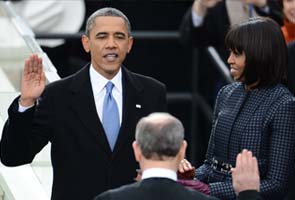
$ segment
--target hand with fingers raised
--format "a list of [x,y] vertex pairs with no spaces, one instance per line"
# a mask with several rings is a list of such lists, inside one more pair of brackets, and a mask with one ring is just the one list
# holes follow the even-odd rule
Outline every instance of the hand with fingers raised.
[[258,166],[257,159],[253,156],[251,151],[245,150],[242,151],[242,152],[237,155],[236,162],[236,167],[231,169],[232,175],[232,180],[234,189],[237,195],[241,192],[243,191],[250,190],[254,190],[259,191],[260,184],[260,180]]
[[44,90],[45,86],[45,75],[43,71],[42,62],[42,58],[40,58],[37,54],[33,54],[29,56],[29,57],[25,62],[24,69],[22,77],[21,86],[21,91],[20,104],[23,106],[30,106],[34,104],[35,102],[40,96]]

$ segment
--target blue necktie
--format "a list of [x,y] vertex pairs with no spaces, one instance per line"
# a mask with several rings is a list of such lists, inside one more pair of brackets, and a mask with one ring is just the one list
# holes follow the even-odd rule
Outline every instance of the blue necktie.
[[112,90],[114,86],[112,82],[109,81],[106,85],[106,93],[103,104],[103,111],[102,122],[108,141],[111,148],[113,151],[116,142],[120,127],[119,114],[117,103],[112,95]]

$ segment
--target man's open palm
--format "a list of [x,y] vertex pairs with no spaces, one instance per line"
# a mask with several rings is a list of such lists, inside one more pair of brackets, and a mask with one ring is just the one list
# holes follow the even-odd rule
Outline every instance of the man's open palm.
[[35,103],[36,99],[40,97],[40,96],[44,90],[45,86],[45,75],[43,71],[42,62],[42,58],[39,58],[37,54],[33,54],[27,59],[26,59],[22,78],[21,89],[21,102],[20,102],[22,106],[29,106]]

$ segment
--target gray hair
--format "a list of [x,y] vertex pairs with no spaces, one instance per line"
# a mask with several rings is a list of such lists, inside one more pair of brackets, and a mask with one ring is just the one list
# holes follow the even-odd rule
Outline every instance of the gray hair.
[[95,22],[95,19],[100,16],[110,16],[119,17],[123,18],[127,26],[128,34],[131,35],[131,27],[130,22],[126,16],[119,10],[114,8],[108,7],[104,8],[103,8],[96,11],[87,19],[86,26],[85,34],[89,37],[90,31],[92,29]]
[[139,147],[144,157],[148,159],[159,160],[163,160],[167,157],[175,157],[179,151],[184,138],[184,129],[182,123],[178,119],[171,115],[167,113],[153,113],[145,117],[143,117],[138,123],[136,127],[136,133],[135,137]]

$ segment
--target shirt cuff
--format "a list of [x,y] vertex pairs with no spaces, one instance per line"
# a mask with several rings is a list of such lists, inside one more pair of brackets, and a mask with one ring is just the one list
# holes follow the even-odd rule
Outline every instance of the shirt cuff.
[[30,107],[31,109],[34,105],[34,104],[30,106],[23,106],[19,103],[18,102],[19,107],[18,108],[18,112],[22,113],[29,109]]
[[194,27],[199,27],[203,24],[204,18],[205,17],[197,15],[194,11],[191,11],[192,21]]

